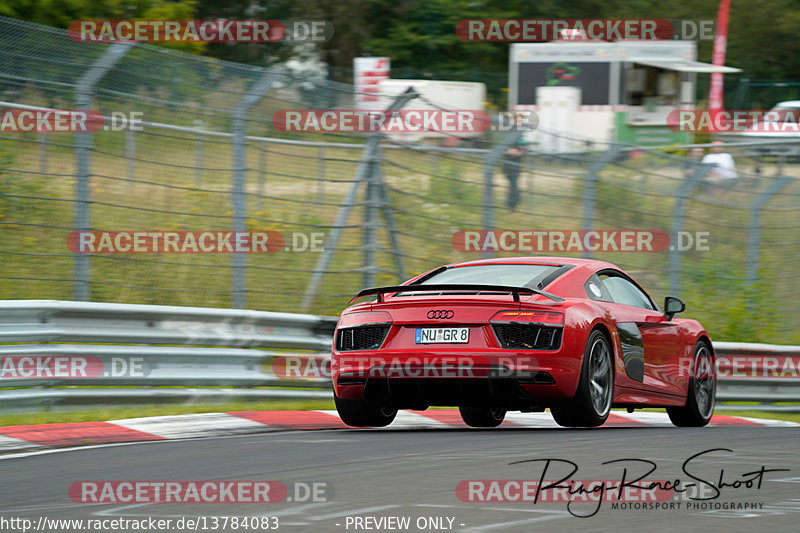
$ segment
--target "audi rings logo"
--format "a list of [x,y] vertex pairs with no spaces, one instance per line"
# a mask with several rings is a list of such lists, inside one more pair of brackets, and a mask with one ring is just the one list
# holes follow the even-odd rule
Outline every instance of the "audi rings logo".
[[450,319],[454,317],[454,311],[450,310],[432,310],[427,312],[427,319]]

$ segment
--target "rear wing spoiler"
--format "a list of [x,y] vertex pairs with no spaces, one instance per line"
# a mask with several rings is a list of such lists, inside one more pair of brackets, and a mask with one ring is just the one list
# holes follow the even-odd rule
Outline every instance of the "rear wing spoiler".
[[383,302],[382,295],[403,292],[449,292],[458,291],[481,292],[502,292],[511,293],[514,301],[519,303],[520,299],[520,294],[539,294],[547,297],[555,301],[563,301],[563,298],[546,292],[541,290],[528,287],[516,287],[499,285],[479,284],[410,284],[412,285],[389,286],[364,289],[357,294],[349,303],[352,303],[364,296],[373,295],[377,295],[377,302]]

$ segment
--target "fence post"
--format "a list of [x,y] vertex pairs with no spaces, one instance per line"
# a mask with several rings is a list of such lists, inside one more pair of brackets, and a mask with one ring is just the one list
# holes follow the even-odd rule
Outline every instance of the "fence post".
[[375,275],[377,268],[375,257],[378,247],[375,237],[376,231],[380,225],[378,218],[380,200],[380,155],[379,138],[376,134],[370,141],[372,148],[369,159],[367,160],[366,183],[366,196],[364,222],[364,240],[363,244],[364,254],[362,276],[362,287],[375,287]]
[[[366,211],[364,225],[365,254],[364,267],[364,281],[368,280],[368,273],[373,273],[374,250],[373,223],[376,219],[374,207],[387,199],[380,171],[379,145],[382,133],[372,133],[367,139],[356,173],[353,185],[339,211],[331,233],[325,244],[325,248],[313,271],[300,307],[302,313],[307,311],[313,302],[318,288],[331,260],[338,243],[342,229],[356,200],[358,190],[362,182],[366,181],[368,185],[366,195]],[[407,102],[419,96],[413,88],[409,88],[403,94],[399,95],[385,111],[389,112],[402,109]],[[393,224],[388,214],[388,205],[384,205],[390,232],[393,232]],[[398,268],[402,271],[402,264],[398,261]],[[399,250],[396,250],[396,257],[399,257]],[[392,243],[396,243],[394,235]]]
[[670,295],[677,297],[680,295],[681,285],[682,251],[676,246],[678,242],[678,236],[683,229],[683,225],[685,209],[685,203],[689,195],[697,186],[715,165],[706,163],[698,165],[694,170],[679,187],[676,196],[676,200],[673,211],[673,217],[671,237],[672,244],[669,249],[669,263],[668,267],[669,275],[669,279]]
[[760,263],[761,217],[761,209],[773,196],[779,192],[791,181],[796,178],[784,175],[776,177],[774,181],[754,200],[750,207],[750,218],[748,230],[747,249],[746,285],[749,289],[753,287],[757,280]]
[[359,186],[366,178],[366,173],[369,169],[369,164],[374,148],[370,138],[366,144],[356,171],[354,182],[338,213],[329,237],[326,239],[325,248],[313,271],[300,307],[301,312],[307,312],[313,302],[318,288],[327,269],[339,240],[343,226],[346,224],[350,212],[356,201]]
[[[593,161],[584,177],[583,206],[583,218],[581,230],[586,231],[593,229],[595,215],[597,182],[599,172],[609,164],[616,159],[622,148],[622,144],[613,143],[607,151]],[[592,251],[586,249],[582,255],[586,258],[592,258]]]
[[[75,231],[86,231],[90,230],[89,191],[91,134],[87,131],[77,131],[74,137],[76,177],[76,201],[74,225]],[[103,54],[82,74],[75,87],[75,99],[78,110],[86,111],[90,110],[92,93],[96,85],[109,69],[113,67],[131,48],[133,42],[111,44]],[[73,274],[73,299],[77,301],[87,301],[89,297],[90,267],[89,255],[78,253],[74,255]]]
[[[515,126],[504,134],[501,140],[489,150],[484,160],[483,168],[484,174],[484,199],[483,230],[490,231],[494,229],[494,193],[493,186],[494,170],[497,163],[511,146],[517,144],[521,136],[525,133],[525,129],[520,127]],[[487,250],[483,252],[483,257],[489,258],[493,256],[493,252]]]
[[390,199],[385,182],[383,178],[382,168],[379,164],[376,171],[379,173],[378,186],[379,184],[380,201],[383,214],[390,237],[391,250],[395,258],[397,275],[400,280],[405,280],[406,278],[403,256],[400,245],[397,233],[397,229],[391,207]]
[[[249,111],[267,92],[277,78],[283,72],[276,70],[265,72],[261,78],[251,87],[239,102],[234,110],[232,127],[233,139],[233,185],[232,189],[234,217],[233,232],[245,232],[246,210],[245,174],[246,170],[246,118]],[[233,262],[232,304],[234,308],[245,308],[246,304],[245,292],[246,288],[245,279],[246,257],[244,253],[233,253]]]

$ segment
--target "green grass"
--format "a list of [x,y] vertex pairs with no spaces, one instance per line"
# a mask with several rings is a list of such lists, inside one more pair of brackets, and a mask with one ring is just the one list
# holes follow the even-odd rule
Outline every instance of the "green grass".
[[128,418],[218,412],[284,410],[307,410],[334,409],[333,400],[265,400],[263,401],[244,401],[182,405],[145,405],[125,407],[114,407],[76,411],[49,411],[26,414],[0,414],[0,426],[30,425],[39,424],[81,422],[115,420]]

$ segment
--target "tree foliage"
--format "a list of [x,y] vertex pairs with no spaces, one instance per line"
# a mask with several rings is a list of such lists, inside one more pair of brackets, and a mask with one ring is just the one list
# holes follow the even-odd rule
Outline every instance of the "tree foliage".
[[[316,45],[334,78],[349,81],[352,58],[361,55],[384,55],[392,57],[392,68],[419,73],[462,73],[462,78],[489,73],[502,74],[507,68],[509,44],[460,41],[454,32],[459,20],[471,18],[587,18],[716,19],[719,0],[661,0],[574,0],[570,1],[542,0],[535,2],[516,0],[319,0],[33,0],[0,0],[0,14],[64,28],[73,20],[84,18],[213,18],[303,20],[327,20],[335,26],[335,35],[330,41]],[[750,79],[797,80],[800,76],[800,41],[795,37],[800,21],[800,3],[796,0],[732,0],[728,41],[727,64],[741,68]],[[296,55],[295,45],[285,43],[188,45],[181,42],[178,47],[224,59],[268,65]],[[711,41],[702,41],[698,43],[699,60],[710,61]]]

